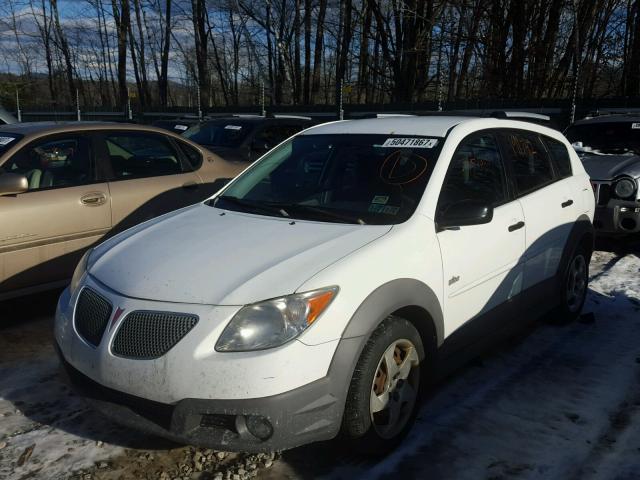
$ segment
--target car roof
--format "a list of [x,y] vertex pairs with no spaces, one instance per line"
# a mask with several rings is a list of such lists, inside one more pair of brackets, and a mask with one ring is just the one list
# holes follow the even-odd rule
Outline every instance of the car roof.
[[308,128],[300,134],[305,135],[328,134],[376,134],[399,135],[411,135],[445,137],[449,130],[457,125],[470,121],[477,121],[479,117],[453,116],[439,116],[391,116],[379,118],[348,120],[327,123]]
[[593,117],[588,117],[577,121],[572,124],[574,125],[594,124],[605,123],[628,122],[640,122],[640,114],[609,114],[605,115],[601,115]]
[[116,129],[150,131],[167,134],[166,130],[156,127],[129,123],[109,122],[99,122],[83,121],[81,122],[29,122],[4,125],[0,125],[0,132],[20,134],[27,136],[55,133],[61,133],[88,130],[103,130]]

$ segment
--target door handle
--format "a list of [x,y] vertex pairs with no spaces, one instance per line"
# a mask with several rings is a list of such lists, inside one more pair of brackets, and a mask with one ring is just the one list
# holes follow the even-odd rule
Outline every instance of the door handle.
[[194,181],[188,181],[182,185],[182,188],[187,189],[194,189],[198,188],[198,183],[197,183]]
[[512,232],[522,228],[525,226],[525,222],[523,221],[521,221],[509,226],[508,229],[509,232]]
[[561,204],[562,208],[565,208],[571,206],[573,203],[573,201],[574,200],[570,199],[562,203]]
[[106,195],[103,193],[97,192],[94,192],[83,195],[80,200],[83,205],[92,206],[98,206],[103,205],[106,201]]

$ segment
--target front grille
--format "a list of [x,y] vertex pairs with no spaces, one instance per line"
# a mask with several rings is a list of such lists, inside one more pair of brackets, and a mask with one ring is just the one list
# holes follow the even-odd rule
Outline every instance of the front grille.
[[199,318],[195,315],[163,312],[139,311],[134,311],[124,319],[113,341],[112,352],[119,356],[138,359],[150,359],[157,358],[165,354],[187,334],[196,324]]
[[77,331],[86,341],[95,346],[99,345],[101,339],[110,318],[112,310],[111,304],[99,294],[88,288],[84,288],[80,294],[77,303],[75,313],[75,326]]

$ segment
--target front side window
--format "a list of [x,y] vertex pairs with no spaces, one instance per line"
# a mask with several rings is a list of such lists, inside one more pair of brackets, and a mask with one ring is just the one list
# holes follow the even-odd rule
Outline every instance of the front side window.
[[27,178],[30,191],[51,188],[59,188],[83,185],[90,183],[94,180],[92,160],[87,138],[72,136],[62,138],[42,140],[37,141],[26,146],[3,165],[2,171],[23,175]]
[[177,174],[182,173],[182,167],[179,156],[167,138],[157,135],[135,133],[117,132],[105,136],[107,151],[115,179],[125,179]]
[[507,153],[510,157],[517,190],[520,195],[526,194],[542,187],[552,182],[554,178],[551,163],[537,135],[532,133],[524,132],[506,132],[505,137],[507,149]]
[[275,216],[335,222],[370,224],[396,224],[407,220],[415,210],[428,182],[440,150],[442,139],[421,137],[408,138],[388,135],[345,134],[341,135],[304,135],[295,137],[269,153],[257,164],[241,176],[215,200],[215,207]]
[[508,195],[504,166],[495,137],[490,134],[480,134],[468,138],[462,141],[453,156],[442,187],[437,209],[440,214],[445,214],[452,205],[467,201],[471,201],[495,207],[507,201]]

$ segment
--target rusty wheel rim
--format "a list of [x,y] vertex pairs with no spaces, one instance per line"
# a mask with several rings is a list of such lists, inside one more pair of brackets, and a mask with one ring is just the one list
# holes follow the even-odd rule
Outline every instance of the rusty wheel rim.
[[410,418],[416,402],[419,382],[419,358],[415,347],[412,342],[406,339],[398,339],[388,346],[379,361],[373,378],[370,396],[370,415],[372,424],[379,436],[383,438],[392,438],[403,430]]

